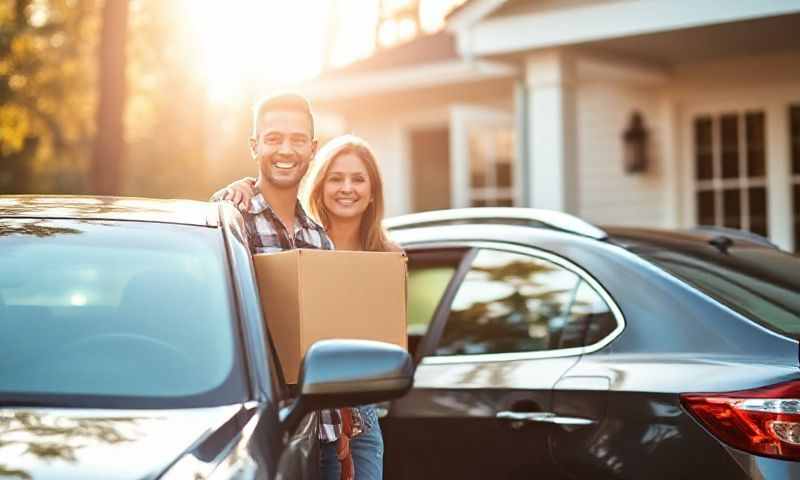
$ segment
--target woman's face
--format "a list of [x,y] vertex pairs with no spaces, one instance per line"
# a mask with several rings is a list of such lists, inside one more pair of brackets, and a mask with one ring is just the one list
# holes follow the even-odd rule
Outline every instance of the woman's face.
[[324,181],[323,192],[323,203],[332,221],[337,218],[344,219],[351,219],[357,217],[361,217],[368,207],[372,199],[371,193],[372,189],[371,181],[365,165],[361,158],[354,153],[348,152],[337,156],[332,162]]

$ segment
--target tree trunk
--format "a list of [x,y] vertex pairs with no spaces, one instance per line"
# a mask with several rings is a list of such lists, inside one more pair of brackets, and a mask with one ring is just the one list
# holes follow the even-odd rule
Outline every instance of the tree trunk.
[[126,93],[125,67],[126,63],[126,47],[129,7],[129,0],[106,0],[103,8],[101,34],[99,48],[99,100],[96,119],[96,133],[92,157],[92,186],[95,194],[113,195],[119,194],[121,182],[120,176],[124,150],[124,134],[123,121]]

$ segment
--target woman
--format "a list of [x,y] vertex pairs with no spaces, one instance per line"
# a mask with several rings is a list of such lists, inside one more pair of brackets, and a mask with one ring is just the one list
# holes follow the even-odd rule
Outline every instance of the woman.
[[317,155],[307,182],[301,192],[301,198],[311,213],[326,229],[337,250],[388,251],[401,251],[399,247],[390,241],[381,225],[384,213],[383,181],[373,151],[364,140],[354,135],[343,135],[333,139],[322,148]]
[[[343,135],[328,142],[317,154],[308,183],[304,186],[301,196],[309,211],[324,227],[337,250],[386,251],[400,251],[399,247],[390,241],[381,225],[384,213],[383,183],[373,151],[363,139],[353,135]],[[383,441],[375,409],[371,406],[358,407],[357,423],[361,422],[361,433],[352,438],[350,445],[356,480],[382,479],[383,466]],[[321,444],[321,464],[323,479],[339,479],[341,470],[335,443]],[[346,408],[343,413],[349,414]]]

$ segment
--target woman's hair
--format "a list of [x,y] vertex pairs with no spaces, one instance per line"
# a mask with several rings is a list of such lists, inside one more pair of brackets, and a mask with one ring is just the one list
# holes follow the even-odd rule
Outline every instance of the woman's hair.
[[309,180],[303,187],[302,197],[311,214],[326,228],[330,228],[330,217],[324,204],[323,197],[324,183],[333,162],[340,155],[350,153],[357,155],[365,165],[370,180],[372,200],[363,214],[360,229],[360,233],[362,248],[367,251],[396,251],[400,248],[389,240],[381,224],[384,214],[384,201],[382,177],[374,154],[367,142],[357,136],[348,134],[337,137],[331,140],[320,149],[312,165],[312,173],[308,176]]

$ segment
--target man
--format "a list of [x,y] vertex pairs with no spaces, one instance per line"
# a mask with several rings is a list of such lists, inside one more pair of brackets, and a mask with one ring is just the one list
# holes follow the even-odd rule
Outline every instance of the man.
[[[264,99],[257,106],[254,113],[252,136],[249,140],[251,155],[258,165],[259,170],[253,196],[248,204],[243,203],[242,196],[232,185],[213,194],[211,201],[225,200],[233,202],[243,213],[252,253],[265,253],[297,248],[332,249],[332,243],[323,229],[306,214],[297,198],[300,184],[318,148],[314,133],[314,120],[307,100],[296,94],[283,94]],[[325,443],[336,441],[341,433],[342,420],[337,410],[322,410],[320,414],[320,440]],[[360,423],[356,409],[355,421]]]
[[314,136],[314,123],[308,102],[301,95],[283,94],[264,99],[258,104],[254,114],[252,135],[249,140],[251,155],[258,165],[259,171],[255,186],[255,194],[248,205],[243,203],[241,194],[229,186],[212,195],[212,200],[231,200],[244,214],[254,253],[263,253],[296,248],[314,248],[331,249],[332,245],[323,228],[308,217],[297,199],[300,184],[317,150],[318,144]]

